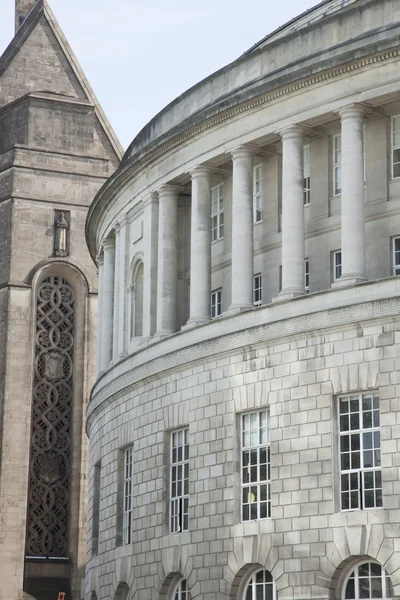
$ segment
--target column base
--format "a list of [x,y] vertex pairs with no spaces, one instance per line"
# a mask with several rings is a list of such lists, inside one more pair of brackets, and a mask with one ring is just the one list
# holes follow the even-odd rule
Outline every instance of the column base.
[[275,304],[283,302],[300,297],[309,295],[305,292],[307,291],[303,290],[298,291],[282,290],[278,296],[272,299],[272,303]]
[[189,318],[189,319],[186,324],[181,327],[182,331],[207,323],[211,320],[208,316],[208,318],[202,317],[195,317],[197,316]]
[[368,281],[368,279],[366,276],[358,275],[346,275],[344,276],[343,276],[338,280],[332,283],[331,286],[332,289],[343,287],[347,287],[351,286]]
[[254,304],[252,303],[250,304],[240,304],[242,305],[236,304],[232,304],[229,308],[229,309],[222,314],[226,315],[232,315],[236,314],[253,309],[254,308]]

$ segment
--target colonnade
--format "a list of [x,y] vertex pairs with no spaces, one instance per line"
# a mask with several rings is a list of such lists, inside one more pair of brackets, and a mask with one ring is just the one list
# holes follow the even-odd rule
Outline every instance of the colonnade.
[[[144,242],[147,248],[145,264],[143,337],[148,339],[151,335],[149,319],[151,299],[155,296],[154,272],[157,283],[156,302],[156,340],[177,331],[176,316],[178,263],[177,225],[179,186],[165,184],[145,202],[145,211],[155,211],[158,205],[158,235],[155,241],[154,217],[145,219]],[[366,109],[360,105],[353,105],[340,109],[342,145],[341,234],[342,276],[333,286],[349,285],[366,280],[365,251],[363,124]],[[300,124],[281,130],[282,151],[282,290],[274,302],[279,302],[305,294],[304,270],[305,252],[303,157],[305,130]],[[243,145],[231,152],[232,168],[232,222],[231,303],[229,313],[239,312],[253,307],[253,163],[254,149]],[[210,320],[211,270],[211,183],[212,167],[200,165],[192,169],[190,275],[190,313],[187,326],[194,326]],[[103,254],[99,259],[99,324],[98,371],[102,371],[123,353],[123,331],[119,317],[123,299],[126,248],[119,224],[115,229],[115,237],[102,241]],[[119,306],[118,314],[113,314],[113,306]]]

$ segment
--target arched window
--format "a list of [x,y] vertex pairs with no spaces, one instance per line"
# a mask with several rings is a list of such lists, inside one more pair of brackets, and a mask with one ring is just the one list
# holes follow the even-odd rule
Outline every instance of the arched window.
[[386,571],[378,563],[370,562],[364,562],[352,570],[345,583],[342,596],[342,600],[376,600],[380,599],[389,600],[393,598],[393,588],[391,580]]
[[143,263],[140,262],[134,271],[133,277],[132,296],[132,337],[142,337],[143,333],[143,282],[144,270]]
[[244,597],[244,600],[276,600],[276,593],[274,581],[270,572],[266,570],[257,570],[252,576],[247,585]]
[[67,543],[71,441],[72,402],[74,347],[74,325],[75,311],[74,292],[68,282],[60,276],[52,275],[44,280],[38,288],[36,300],[36,344],[35,353],[30,456],[29,468],[28,521],[27,531],[26,552],[28,556],[63,557],[67,556]]
[[188,587],[186,579],[181,579],[177,585],[174,592],[173,596],[173,600],[191,600],[191,596]]

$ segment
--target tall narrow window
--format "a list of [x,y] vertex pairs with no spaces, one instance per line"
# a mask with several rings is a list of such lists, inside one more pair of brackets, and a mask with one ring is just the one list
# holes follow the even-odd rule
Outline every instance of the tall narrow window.
[[305,291],[308,292],[309,292],[310,280],[310,265],[309,260],[307,257],[305,260],[304,272],[305,286]]
[[141,337],[143,334],[143,285],[144,267],[142,262],[140,262],[136,269],[134,277],[133,290],[133,337]]
[[247,585],[244,600],[276,600],[276,593],[274,581],[270,572],[266,570],[260,570],[254,573]]
[[382,507],[381,461],[380,454],[380,429],[379,398],[376,393],[367,393],[340,397],[338,409],[340,448],[341,500],[341,510],[358,510]]
[[393,178],[397,178],[400,177],[400,115],[392,118],[392,166]]
[[390,578],[386,571],[379,564],[371,562],[364,562],[356,567],[350,574],[344,587],[342,596],[342,600],[374,600],[376,599],[391,600],[394,595],[393,586]]
[[310,145],[308,144],[303,147],[303,186],[304,190],[303,192],[304,204],[305,206],[310,204]]
[[342,186],[342,168],[341,161],[342,163],[341,154],[341,134],[333,135],[333,179],[334,195],[340,195]]
[[101,462],[98,462],[94,467],[93,485],[92,504],[92,535],[91,539],[92,545],[92,554],[96,556],[98,552],[99,538],[100,508],[100,500],[101,478]]
[[262,163],[253,167],[253,220],[254,224],[261,222],[263,218],[263,201],[262,178]]
[[253,282],[253,302],[255,306],[260,306],[262,303],[262,275],[260,274],[256,274],[258,275],[254,275]]
[[170,533],[177,533],[188,530],[189,485],[189,429],[185,428],[171,433],[171,454],[170,477]]
[[269,414],[267,410],[263,410],[242,415],[242,450],[241,454],[242,460],[242,521],[270,518],[270,454],[269,431]]
[[211,294],[211,318],[214,319],[222,315],[222,289],[214,290]]
[[123,515],[123,543],[128,544],[132,543],[132,527],[133,505],[133,447],[130,447],[125,450],[124,457],[124,492]]
[[71,423],[74,360],[74,291],[66,280],[59,276],[50,276],[40,284],[37,294],[35,352],[29,480],[27,538],[26,539],[26,552],[27,556],[64,557],[67,552],[68,511],[69,501]]
[[224,184],[222,183],[211,189],[211,240],[212,242],[220,240],[224,237]]
[[342,261],[341,250],[339,250],[333,252],[333,280],[336,281],[341,278],[342,272]]
[[175,591],[173,595],[173,600],[191,600],[191,596],[186,579],[182,579],[177,585],[175,589]]
[[392,241],[392,249],[393,255],[392,253],[393,269],[393,275],[400,275],[400,237],[395,237]]

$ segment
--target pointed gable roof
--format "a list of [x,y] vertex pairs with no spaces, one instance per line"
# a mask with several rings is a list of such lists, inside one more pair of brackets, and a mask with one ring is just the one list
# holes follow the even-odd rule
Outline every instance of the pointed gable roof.
[[38,0],[18,30],[15,36],[0,58],[0,108],[26,94],[34,92],[47,92],[88,102],[94,106],[96,116],[117,157],[121,159],[123,151],[118,139],[100,105],[75,56],[53,14],[46,0]]

